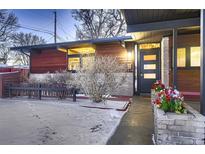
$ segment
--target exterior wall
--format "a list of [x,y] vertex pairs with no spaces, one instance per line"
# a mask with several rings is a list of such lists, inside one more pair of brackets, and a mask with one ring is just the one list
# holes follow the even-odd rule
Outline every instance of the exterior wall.
[[161,79],[163,83],[164,83],[166,87],[169,85],[169,39],[168,37],[164,37],[163,39],[162,37],[161,46]]
[[[112,93],[112,95],[121,96],[133,96],[133,74],[132,72],[128,72],[127,74],[126,72],[126,81],[117,89],[116,90],[116,91]],[[44,81],[46,77],[47,77],[45,73],[41,74],[32,74],[34,73],[30,74],[30,79],[37,79],[39,81]],[[121,74],[122,73],[117,73],[116,76],[120,76]],[[74,75],[73,73],[72,75]]]
[[[191,68],[178,68],[177,71],[177,82],[178,86],[177,89],[184,92],[199,92],[200,90],[200,70],[199,66],[198,68],[189,67]],[[187,52],[189,50],[191,46],[200,46],[200,34],[190,34],[188,35],[179,35],[177,40],[178,48],[185,47]],[[169,77],[170,85],[172,85],[172,37],[169,37],[169,55],[170,53],[169,61],[170,69],[169,73]]]
[[20,72],[6,72],[4,73],[0,73],[0,97],[4,97],[8,96],[8,93],[6,85],[12,83],[19,83],[20,81]]
[[[116,90],[116,91],[112,93],[112,95],[123,96],[133,96],[134,93],[133,88],[134,84],[133,86],[133,73],[126,73],[126,78],[127,76],[126,80],[122,85],[122,86],[117,89]],[[121,73],[117,74],[120,75],[120,74]]]
[[43,50],[40,52],[33,52],[31,53],[30,62],[30,72],[33,73],[45,73],[49,72],[53,73],[53,72],[67,69],[67,64],[66,53],[58,51],[59,50],[50,49],[48,50]]
[[96,45],[96,55],[101,56],[116,56],[119,60],[119,61],[123,63],[127,63],[128,61],[127,48],[130,48],[130,44],[126,44],[126,47],[123,47],[118,41],[117,43],[113,43],[99,44]]
[[[125,83],[111,95],[129,96],[133,96],[134,92],[134,76],[133,72],[134,66],[134,44],[131,42],[127,42],[124,48],[119,42],[117,43],[102,44],[96,45],[96,55],[105,56],[116,56],[119,60],[122,63],[126,63],[128,68],[127,77],[127,79]],[[132,53],[131,54],[131,57],[128,57],[128,52]]]
[[[116,56],[122,64],[123,63],[129,64],[130,68],[129,69],[129,73],[127,73],[127,80],[122,86],[122,88],[119,88],[113,95],[133,96],[133,72],[133,63],[134,47],[132,43],[127,43],[125,48],[119,42],[115,42],[113,43],[96,44],[96,55],[101,56]],[[31,55],[31,72],[30,77],[37,77],[40,81],[43,77],[42,73],[46,73],[48,72],[53,73],[57,70],[62,70],[66,69],[67,63],[66,59],[66,55],[65,53],[53,50],[54,51],[52,51],[45,50],[40,53],[36,52],[36,54],[34,51]],[[131,52],[133,56],[129,59],[128,59],[127,51]]]
[[29,75],[29,69],[27,68],[20,68],[6,67],[2,67],[4,68],[0,68],[0,73],[13,72],[19,71],[20,73],[20,81],[22,82],[27,80]]
[[203,145],[205,142],[204,143],[205,135],[205,117],[195,110],[189,106],[185,104],[186,109],[188,110],[188,114],[179,114],[168,112],[166,113],[162,110],[156,107],[156,105],[153,105],[154,111],[154,131],[155,143],[164,145],[165,144],[172,144],[170,145],[177,144],[186,144],[184,145],[191,144],[196,144]]

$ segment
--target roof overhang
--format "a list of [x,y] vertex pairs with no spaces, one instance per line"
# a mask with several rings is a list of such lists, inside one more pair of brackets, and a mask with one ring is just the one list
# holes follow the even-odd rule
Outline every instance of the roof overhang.
[[9,49],[22,52],[26,52],[37,51],[45,49],[60,49],[58,48],[65,49],[78,48],[95,47],[95,45],[103,43],[121,42],[123,42],[127,40],[131,40],[133,38],[130,36],[124,36],[120,37],[104,38],[89,40],[84,40],[68,42],[57,43],[47,44],[42,44],[38,45],[26,46],[12,47]]

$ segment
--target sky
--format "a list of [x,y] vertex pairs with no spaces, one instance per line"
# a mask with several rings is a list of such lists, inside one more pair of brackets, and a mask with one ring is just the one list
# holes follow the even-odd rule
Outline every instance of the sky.
[[[54,32],[54,11],[56,10],[51,9],[40,9],[42,10],[34,9],[27,9],[29,10],[22,9],[14,10],[16,9],[9,11],[13,12],[18,18],[19,24],[22,26],[31,28],[38,29],[45,31],[48,31],[52,33]],[[66,9],[68,10],[58,9],[56,11],[57,13],[57,42],[60,42],[71,41],[75,40],[75,26],[73,25],[77,24],[71,13],[72,10]],[[19,27],[18,32],[30,32],[39,36],[42,36],[47,42],[48,43],[53,43],[54,41],[54,37],[50,34],[48,34],[44,32],[38,32],[31,30],[29,30],[24,28],[20,28]]]

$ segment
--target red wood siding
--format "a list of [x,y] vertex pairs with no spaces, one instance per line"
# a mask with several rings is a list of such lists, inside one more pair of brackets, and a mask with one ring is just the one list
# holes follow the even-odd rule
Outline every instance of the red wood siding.
[[[199,92],[200,90],[200,71],[199,67],[197,68],[189,68],[183,69],[181,68],[177,70],[177,80],[178,88],[180,91],[189,92]],[[191,46],[200,46],[200,34],[191,34],[187,35],[180,35],[179,34],[177,42],[179,48],[185,47],[183,48],[189,48],[189,50]],[[171,63],[172,57],[172,37],[169,38],[170,52],[170,66],[173,66],[172,65],[172,61]],[[172,85],[172,68],[170,67],[170,85]]]
[[58,51],[59,50],[50,49],[49,51],[48,49],[40,52],[32,52],[31,57],[31,64],[30,69],[31,73],[46,73],[48,72],[53,73],[53,72],[67,69],[67,66],[66,53]]
[[[178,90],[182,91],[183,92],[199,92],[200,88],[200,80],[199,82],[200,77],[200,73],[199,69],[178,69],[177,72],[177,80]],[[172,72],[170,72],[170,81],[172,81]],[[169,84],[172,85],[172,83]]]
[[120,61],[121,62],[126,62],[127,60],[127,52],[126,48],[125,48],[119,43],[109,43],[104,44],[100,44],[96,45],[96,55],[99,56],[116,56]]

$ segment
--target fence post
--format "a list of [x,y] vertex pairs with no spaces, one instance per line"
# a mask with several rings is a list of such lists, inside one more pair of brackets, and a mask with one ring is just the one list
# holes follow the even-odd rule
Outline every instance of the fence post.
[[73,102],[76,102],[76,88],[74,88],[73,91]]
[[11,94],[12,94],[11,90],[13,90],[11,88],[12,84],[10,84],[12,83],[8,84],[9,98],[11,98]]
[[38,86],[38,95],[40,101],[41,99],[41,83],[39,83]]

